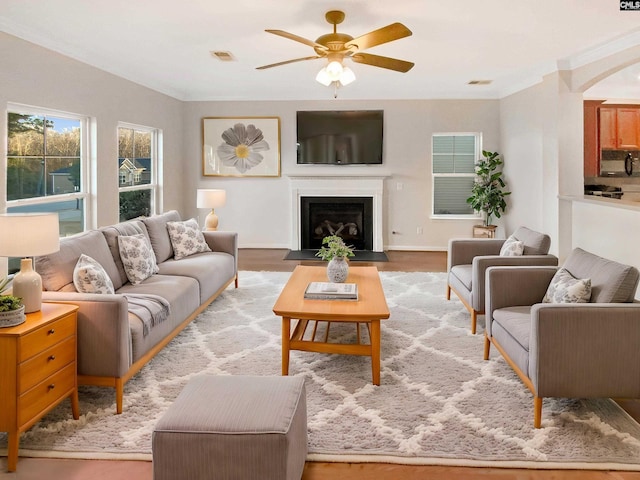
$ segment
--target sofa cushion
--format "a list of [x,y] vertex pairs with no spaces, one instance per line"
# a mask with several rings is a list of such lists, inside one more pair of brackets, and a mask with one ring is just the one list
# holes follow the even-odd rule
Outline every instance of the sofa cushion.
[[118,239],[118,236],[143,234],[148,237],[147,231],[145,225],[139,220],[130,220],[99,229],[104,235],[119,273],[119,281],[113,283],[116,290],[129,281],[120,255]]
[[567,258],[563,266],[568,271],[576,278],[591,278],[591,303],[617,303],[633,301],[640,276],[638,270],[634,267],[603,258],[579,248],[575,248]]
[[522,241],[524,245],[524,255],[547,255],[549,251],[551,243],[551,240],[549,236],[532,230],[526,227],[520,227],[512,234],[516,239]]
[[36,269],[41,276],[44,290],[51,291],[76,291],[73,281],[73,272],[81,255],[86,254],[98,262],[104,269],[114,285],[119,281],[119,273],[104,236],[100,231],[92,230],[72,236],[60,238],[60,251],[44,256],[36,257],[35,261]]
[[207,244],[196,220],[194,218],[181,222],[167,222],[167,227],[171,243],[174,253],[175,260],[179,260],[194,254],[212,251]]
[[451,268],[450,274],[454,275],[469,291],[472,289],[472,264],[466,265],[456,265]]
[[512,235],[506,239],[501,248],[500,252],[500,256],[519,256],[523,255],[524,249],[524,242],[517,239]]
[[158,263],[162,263],[173,256],[173,250],[167,228],[167,222],[172,221],[181,221],[180,215],[175,209],[162,214],[146,217],[141,219],[147,229],[148,235]]
[[78,292],[85,293],[110,294],[114,294],[114,287],[112,282],[104,269],[99,263],[89,256],[82,254],[77,263],[73,275],[73,282],[75,287]]
[[585,303],[589,302],[591,295],[591,279],[580,279],[576,278],[564,268],[559,268],[552,279],[542,301],[544,303]]
[[118,239],[120,253],[127,277],[132,284],[136,285],[158,272],[158,268],[153,250],[146,236],[142,234],[137,235],[119,236]]

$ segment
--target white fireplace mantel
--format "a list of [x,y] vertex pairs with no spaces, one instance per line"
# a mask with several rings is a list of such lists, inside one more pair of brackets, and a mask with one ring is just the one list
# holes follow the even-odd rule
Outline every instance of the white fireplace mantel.
[[383,228],[382,224],[383,214],[383,200],[384,180],[386,176],[343,176],[289,176],[291,189],[292,219],[291,238],[291,250],[301,250],[301,234],[300,230],[301,218],[300,206],[302,197],[316,196],[329,197],[333,196],[340,197],[371,197],[373,201],[373,251],[383,252]]

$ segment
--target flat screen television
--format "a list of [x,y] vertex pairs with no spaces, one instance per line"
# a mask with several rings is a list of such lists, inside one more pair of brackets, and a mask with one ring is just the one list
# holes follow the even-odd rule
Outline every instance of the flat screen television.
[[343,111],[297,111],[297,164],[306,164],[352,165],[359,164],[383,164],[383,110],[345,110]]

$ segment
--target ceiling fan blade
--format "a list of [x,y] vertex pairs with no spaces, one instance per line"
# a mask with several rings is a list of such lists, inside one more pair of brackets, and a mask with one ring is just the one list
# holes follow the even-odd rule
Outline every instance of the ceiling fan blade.
[[285,31],[279,30],[275,30],[267,29],[266,32],[305,44],[314,48],[318,48],[323,50],[327,50],[327,47],[324,46],[315,42],[291,33]]
[[276,63],[262,66],[258,67],[255,68],[259,70],[270,68],[288,64],[291,63],[303,61],[316,59],[323,58],[322,56],[308,56],[310,57],[306,57],[289,60]]
[[393,58],[387,57],[364,53],[358,53],[351,56],[350,58],[355,62],[383,68],[398,71],[404,73],[408,72],[414,65],[414,63]]
[[359,51],[360,51],[385,43],[406,37],[412,35],[412,32],[404,25],[396,22],[353,39],[345,44],[345,48],[354,48]]

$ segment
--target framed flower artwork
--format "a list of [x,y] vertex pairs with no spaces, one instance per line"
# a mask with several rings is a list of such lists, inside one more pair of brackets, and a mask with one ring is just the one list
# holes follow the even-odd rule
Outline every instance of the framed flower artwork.
[[280,117],[204,117],[202,121],[203,155],[203,176],[260,177],[280,177]]

